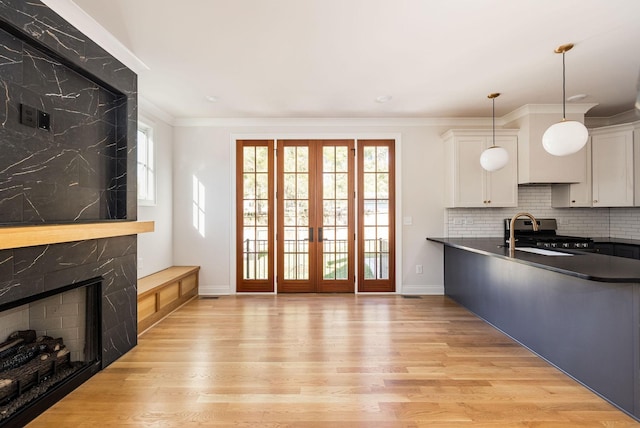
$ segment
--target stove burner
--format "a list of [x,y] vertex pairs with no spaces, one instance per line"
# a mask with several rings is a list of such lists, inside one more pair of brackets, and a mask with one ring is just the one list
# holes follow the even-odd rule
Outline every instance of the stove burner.
[[[514,235],[517,242],[517,246],[528,247],[553,248],[567,249],[590,250],[594,248],[593,239],[583,237],[556,235],[557,225],[556,219],[538,219],[538,226],[539,230],[536,232],[532,230],[532,221],[528,219],[517,219],[514,225]],[[505,227],[504,231],[506,240],[508,241],[509,235],[510,218],[504,220]]]

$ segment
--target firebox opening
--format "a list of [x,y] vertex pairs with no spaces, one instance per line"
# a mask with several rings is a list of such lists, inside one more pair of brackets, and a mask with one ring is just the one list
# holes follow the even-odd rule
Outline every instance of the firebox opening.
[[32,419],[83,382],[100,369],[101,305],[101,281],[97,278],[58,289],[55,294],[45,293],[28,298],[30,301],[0,312],[0,426],[21,426]]

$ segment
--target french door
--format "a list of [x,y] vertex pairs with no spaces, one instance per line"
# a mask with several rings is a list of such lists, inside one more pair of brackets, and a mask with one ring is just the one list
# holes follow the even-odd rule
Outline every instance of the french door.
[[237,223],[236,241],[237,255],[237,291],[273,291],[277,287],[277,292],[354,292],[358,272],[358,291],[395,291],[394,256],[393,140],[360,140],[357,147],[354,140],[288,140],[268,141],[237,141],[236,183]]
[[355,245],[354,224],[354,140],[329,140],[321,141],[299,140],[279,140],[278,145],[278,187],[277,196],[279,216],[278,220],[277,249],[278,266],[277,273],[279,292],[354,292],[354,250]]

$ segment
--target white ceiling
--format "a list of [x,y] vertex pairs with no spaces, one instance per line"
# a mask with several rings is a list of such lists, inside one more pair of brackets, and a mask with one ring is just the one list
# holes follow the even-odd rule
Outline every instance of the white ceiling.
[[[56,3],[74,3],[120,41],[149,68],[139,68],[139,94],[174,118],[319,117],[485,117],[491,115],[490,92],[503,93],[495,102],[498,117],[526,104],[557,104],[562,102],[562,56],[552,52],[558,46],[572,41],[576,47],[566,54],[567,95],[589,94],[581,103],[598,103],[586,116],[606,117],[633,109],[640,70],[640,0],[207,0],[47,0],[56,11]],[[388,103],[375,102],[376,96],[392,96]],[[206,101],[206,96],[218,97],[217,103]]]

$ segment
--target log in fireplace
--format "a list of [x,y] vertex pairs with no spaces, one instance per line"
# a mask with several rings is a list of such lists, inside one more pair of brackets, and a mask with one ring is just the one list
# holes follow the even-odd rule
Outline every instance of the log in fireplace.
[[0,427],[19,427],[23,426],[97,372],[101,366],[100,355],[102,284],[100,277],[85,281],[9,303],[0,306],[0,341],[6,331],[13,330],[0,345]]

